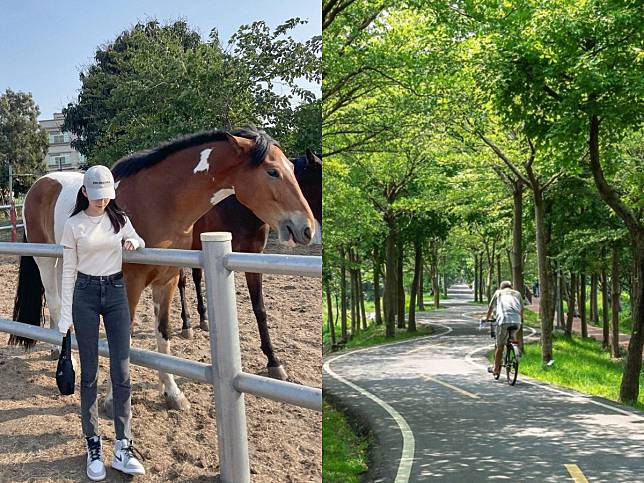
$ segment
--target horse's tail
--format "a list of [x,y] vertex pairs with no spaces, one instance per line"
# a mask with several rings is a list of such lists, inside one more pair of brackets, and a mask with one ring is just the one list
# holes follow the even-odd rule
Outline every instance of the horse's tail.
[[[32,256],[21,256],[20,260],[19,275],[18,283],[14,305],[13,320],[37,326],[41,326],[44,321],[44,288],[38,266]],[[8,341],[8,345],[24,345],[26,350],[34,346],[36,342],[35,340],[19,336],[12,334]],[[27,242],[26,235],[23,235],[23,242]]]

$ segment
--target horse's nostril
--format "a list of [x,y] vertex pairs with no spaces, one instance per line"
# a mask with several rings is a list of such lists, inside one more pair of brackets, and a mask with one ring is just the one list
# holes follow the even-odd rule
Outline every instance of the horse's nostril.
[[311,229],[307,226],[304,230],[304,237],[308,240],[310,240],[312,238]]

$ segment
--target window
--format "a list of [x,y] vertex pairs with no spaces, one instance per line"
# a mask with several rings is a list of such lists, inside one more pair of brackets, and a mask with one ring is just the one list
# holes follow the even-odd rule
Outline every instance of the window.
[[61,153],[57,154],[50,154],[48,163],[49,167],[54,168],[63,167],[67,167],[71,165],[71,158],[70,153]]
[[67,131],[62,133],[59,131],[51,131],[49,134],[49,143],[52,144],[68,144],[70,141],[70,135]]

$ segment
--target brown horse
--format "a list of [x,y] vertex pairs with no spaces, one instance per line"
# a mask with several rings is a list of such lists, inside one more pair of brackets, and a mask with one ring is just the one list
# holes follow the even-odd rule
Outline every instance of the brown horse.
[[[176,140],[151,151],[142,152],[118,161],[112,169],[116,181],[116,201],[126,211],[139,235],[145,240],[147,247],[190,249],[192,244],[192,227],[212,206],[211,202],[219,199],[221,190],[234,190],[238,199],[264,221],[276,229],[281,239],[304,244],[309,243],[314,232],[314,218],[295,178],[293,167],[274,141],[262,131],[249,128],[233,132],[211,131]],[[53,173],[40,178],[29,191],[24,203],[25,234],[27,241],[38,243],[59,243],[65,221],[71,212],[83,178],[82,173]],[[159,352],[169,354],[169,307],[179,276],[180,268],[137,264],[123,264],[131,317],[135,315],[140,296],[146,286],[151,285],[157,328],[157,347]],[[56,327],[60,316],[60,295],[62,264],[57,258],[35,258],[41,277],[29,279],[30,257],[22,257],[14,320],[41,325],[42,296],[37,305],[33,299],[35,294],[42,294],[42,284],[50,311],[50,327]],[[177,386],[172,375],[159,372],[162,391],[170,408],[183,409],[189,407],[189,403]],[[34,344],[31,340],[12,337],[10,343]],[[105,404],[107,412],[111,413],[111,389]]]
[[[265,248],[270,227],[259,219],[232,195],[217,204],[194,225],[192,249],[201,250],[200,233],[212,231],[228,231],[232,233],[232,247],[235,252],[261,253]],[[274,353],[268,329],[266,311],[264,306],[261,273],[245,273],[247,284],[254,313],[257,321],[261,342],[261,348],[268,361],[267,367],[269,376],[280,379],[286,379],[287,375],[281,363]],[[308,149],[306,155],[293,161],[297,181],[317,221],[322,224],[322,161]],[[185,297],[186,275],[182,269],[179,286],[182,309],[181,314],[183,323],[182,336],[186,338],[192,337],[189,312]],[[206,310],[201,289],[202,269],[193,269],[192,273],[197,295],[200,328],[207,331]]]

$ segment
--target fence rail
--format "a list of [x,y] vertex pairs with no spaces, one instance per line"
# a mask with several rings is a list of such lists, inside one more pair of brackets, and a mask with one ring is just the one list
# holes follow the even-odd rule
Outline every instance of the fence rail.
[[[287,255],[232,253],[230,233],[203,233],[202,237],[202,251],[152,248],[123,252],[124,263],[134,263],[199,268],[205,268],[212,365],[150,351],[131,348],[130,359],[133,364],[170,373],[213,385],[218,431],[221,483],[242,483],[250,481],[244,399],[243,394],[248,393],[322,412],[322,391],[318,388],[309,387],[242,372],[233,271],[298,275],[321,278],[322,274],[322,257]],[[60,345],[61,337],[57,330],[39,327],[0,318],[0,331]],[[62,257],[64,247],[60,245],[29,243],[0,242],[0,254],[43,257]],[[99,355],[110,357],[107,340],[99,340]],[[72,337],[73,347],[78,348],[76,338]]]

